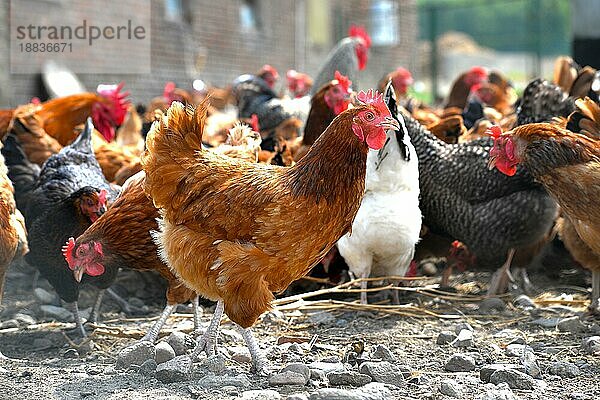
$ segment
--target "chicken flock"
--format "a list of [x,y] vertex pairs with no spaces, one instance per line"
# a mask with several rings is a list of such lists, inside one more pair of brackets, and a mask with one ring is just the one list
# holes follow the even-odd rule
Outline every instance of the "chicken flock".
[[[126,310],[129,304],[110,289],[121,269],[158,272],[167,282],[165,310],[142,340],[156,341],[165,322],[178,304],[192,302],[197,339],[194,355],[215,353],[222,313],[238,326],[252,356],[254,371],[264,372],[268,366],[250,330],[277,294],[318,266],[327,272],[338,253],[365,290],[368,277],[387,277],[397,285],[403,277],[416,275],[418,262],[430,255],[446,256],[448,262],[440,284],[447,287],[453,266],[497,269],[489,285],[489,295],[504,293],[513,280],[520,281],[526,291],[532,289],[525,268],[536,260],[556,232],[575,260],[592,272],[591,313],[598,313],[600,288],[600,215],[598,211],[600,164],[600,74],[588,67],[581,68],[567,57],[558,58],[553,81],[533,79],[520,97],[503,74],[476,66],[457,77],[444,104],[435,108],[410,97],[408,89],[413,81],[409,71],[401,67],[383,76],[377,90],[357,87],[359,72],[367,66],[370,39],[364,29],[355,26],[328,56],[315,79],[291,69],[286,75],[288,94],[275,93],[279,73],[270,65],[235,79],[230,87],[191,93],[168,82],[163,94],[144,106],[133,107],[122,85],[100,85],[96,93],[83,93],[0,111],[0,183],[0,297],[7,268],[18,257],[37,269],[73,311],[80,336],[88,335],[76,303],[86,283],[101,289],[88,321],[96,321],[103,294],[112,295]],[[212,321],[206,332],[199,332],[199,297],[217,302]],[[398,291],[392,290],[392,301],[399,303]],[[225,111],[235,105],[236,116]],[[368,302],[364,290],[359,301]]]

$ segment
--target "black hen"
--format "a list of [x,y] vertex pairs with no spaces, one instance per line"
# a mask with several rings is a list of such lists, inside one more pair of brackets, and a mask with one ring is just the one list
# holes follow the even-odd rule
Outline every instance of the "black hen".
[[[49,158],[43,165],[36,185],[28,196],[30,200],[25,212],[26,222],[30,244],[30,251],[26,256],[26,261],[37,268],[56,290],[62,300],[73,304],[75,312],[79,293],[79,285],[75,280],[60,250],[70,237],[79,237],[106,209],[106,204],[115,198],[117,194],[111,187],[104,177],[92,150],[91,141],[93,126],[89,118],[84,130],[74,142]],[[89,282],[101,288],[107,288],[115,277],[108,272],[96,278],[87,278]],[[76,311],[76,321],[81,330],[81,321]]]
[[23,150],[17,138],[14,134],[10,133],[5,137],[2,153],[5,158],[6,164],[8,168],[8,178],[12,181],[15,192],[14,194],[18,210],[26,210],[28,206],[31,193],[36,186],[40,171],[40,167],[36,164],[30,162]]
[[575,108],[574,99],[572,98],[559,87],[541,78],[539,78],[530,82],[523,92],[523,95],[517,108],[517,126],[532,123],[547,122],[551,121],[553,117],[567,117]]

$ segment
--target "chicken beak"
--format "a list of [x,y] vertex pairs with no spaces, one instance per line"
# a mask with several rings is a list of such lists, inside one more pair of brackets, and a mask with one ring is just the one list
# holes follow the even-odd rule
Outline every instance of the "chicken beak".
[[395,131],[399,131],[401,129],[400,125],[398,121],[392,117],[385,117],[383,121],[377,124],[378,127],[381,127],[387,130],[390,129]]
[[85,267],[81,265],[78,266],[77,265],[73,271],[73,275],[75,279],[78,283],[82,281],[81,280],[85,271]]

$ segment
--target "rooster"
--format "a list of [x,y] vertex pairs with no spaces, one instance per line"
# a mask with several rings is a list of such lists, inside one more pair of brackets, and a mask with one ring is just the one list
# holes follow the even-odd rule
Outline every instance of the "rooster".
[[321,87],[329,82],[336,70],[354,82],[355,90],[359,87],[358,82],[358,72],[365,69],[368,61],[368,53],[371,46],[371,39],[366,31],[363,27],[354,25],[350,27],[347,37],[338,42],[336,46],[332,49],[317,73],[312,90],[311,94],[315,94]]
[[[369,151],[367,158],[365,193],[360,207],[352,226],[351,234],[347,234],[338,241],[337,246],[340,253],[344,258],[354,276],[368,279],[372,272],[378,276],[404,276],[407,272],[414,254],[415,245],[418,241],[421,227],[421,213],[419,207],[419,177],[417,156],[402,120],[398,120],[402,129],[388,132],[386,141],[382,149]],[[386,90],[386,102],[392,114],[399,118],[394,91],[391,79]],[[367,304],[367,293],[363,291],[361,295],[361,304]],[[393,302],[398,304],[398,291],[393,290]],[[361,282],[362,289],[367,289],[367,280]]]
[[[400,130],[398,122],[392,118],[380,94],[361,92],[358,97],[362,104],[337,116],[303,159],[291,167],[270,166],[235,160],[201,149],[201,139],[206,115],[207,103],[201,103],[196,110],[178,103],[172,105],[166,118],[154,125],[147,141],[147,149],[142,158],[142,165],[147,175],[145,189],[163,214],[161,229],[156,238],[161,256],[184,282],[202,296],[217,301],[213,322],[199,341],[193,356],[203,350],[213,355],[219,322],[223,312],[240,327],[251,354],[255,370],[263,373],[266,363],[249,329],[261,314],[270,308],[274,292],[281,292],[293,281],[305,275],[351,227],[363,194],[368,148],[379,149],[385,144],[387,129]],[[304,227],[302,239],[295,234],[299,225]]]
[[[115,127],[122,124],[127,111],[128,103],[128,92],[120,92],[124,84],[115,85],[99,85],[96,93],[82,93],[54,99],[42,103],[36,113],[45,132],[58,141],[61,147],[71,143],[75,138],[74,128],[78,125],[85,123],[87,118],[91,117],[94,124],[107,141],[112,141],[115,136]],[[12,119],[14,110],[0,110],[1,115],[10,113]],[[8,128],[8,124],[5,129],[0,130],[0,136],[4,137]]]
[[462,110],[466,107],[468,98],[472,88],[476,85],[481,84],[488,81],[488,72],[482,67],[475,66],[460,75],[454,82],[449,93],[448,98],[444,106],[445,110],[453,109]]
[[[545,123],[532,123],[515,128],[503,134],[498,126],[489,130],[495,142],[490,152],[489,165],[506,175],[513,176],[521,169],[529,171],[552,195],[560,205],[564,218],[559,227],[560,232],[566,246],[578,262],[592,271],[592,294],[589,309],[592,313],[599,314],[600,282],[600,215],[599,211],[600,181],[598,174],[600,167],[600,143],[597,136],[590,136],[580,133],[576,133],[555,124]],[[593,130],[596,134],[600,133],[600,108],[596,104],[592,118],[588,121],[596,126]],[[571,128],[581,123],[581,114],[577,124],[570,124]]]
[[[70,236],[78,236],[105,212],[108,204],[116,197],[116,193],[106,181],[94,156],[91,144],[93,126],[89,118],[84,130],[73,143],[63,148],[59,153],[52,156],[45,162],[36,183],[28,197],[27,207],[24,211],[31,249],[25,258],[27,263],[37,268],[43,277],[47,278],[63,301],[71,304],[74,311],[77,325],[81,332],[85,336],[77,306],[79,289],[60,251],[61,247]],[[104,275],[93,282],[103,288]]]

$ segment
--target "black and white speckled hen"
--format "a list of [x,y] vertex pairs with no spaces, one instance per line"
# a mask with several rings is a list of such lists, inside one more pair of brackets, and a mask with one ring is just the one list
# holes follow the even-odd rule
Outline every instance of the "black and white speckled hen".
[[[551,228],[557,212],[557,206],[541,185],[537,184],[529,173],[523,169],[513,176],[509,177],[488,168],[488,154],[493,144],[491,138],[483,138],[460,144],[448,144],[438,139],[410,116],[404,115],[406,125],[419,159],[419,176],[423,222],[431,231],[463,242],[476,257],[477,265],[487,267],[497,267],[506,262],[499,270],[506,276],[515,250],[528,249],[543,241]],[[507,281],[499,278],[490,283],[490,293],[497,293],[506,289]]]
[[551,121],[554,117],[566,117],[575,110],[575,100],[572,98],[558,86],[540,78],[530,82],[525,89],[517,107],[517,126],[532,123],[547,122]]
[[[61,252],[62,247],[69,237],[76,237],[83,233],[106,209],[108,203],[115,199],[117,193],[106,180],[94,155],[91,143],[93,126],[89,118],[85,128],[72,144],[65,147],[57,154],[51,156],[43,165],[35,187],[30,191],[28,207],[24,210],[30,246],[30,251],[25,258],[27,263],[37,268],[42,276],[46,278],[65,302],[72,303],[78,327],[83,331],[76,307],[79,294],[79,285],[75,280]],[[101,288],[106,288],[115,278],[99,274],[97,278],[90,278],[90,282]]]

